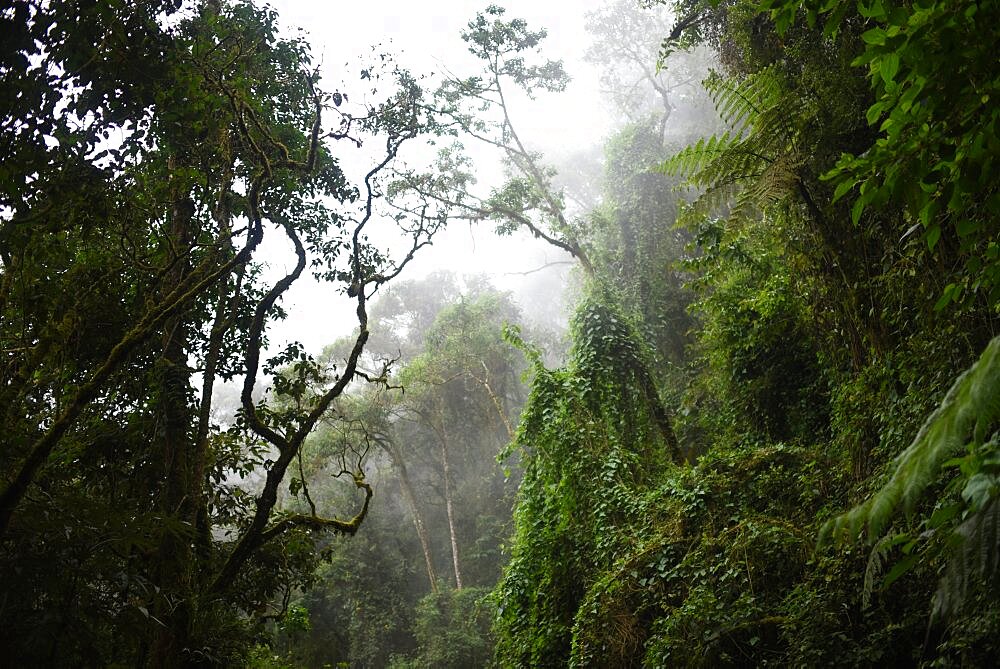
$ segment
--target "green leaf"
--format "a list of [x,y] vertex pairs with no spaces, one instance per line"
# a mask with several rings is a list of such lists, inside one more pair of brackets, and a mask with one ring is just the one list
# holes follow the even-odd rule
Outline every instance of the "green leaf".
[[852,208],[851,214],[852,222],[855,226],[858,224],[861,216],[865,207],[865,201],[860,198],[856,200]]
[[881,117],[885,109],[885,103],[880,101],[872,105],[866,112],[866,119],[869,125],[874,125]]
[[952,300],[955,288],[955,284],[948,284],[945,288],[941,296],[935,304],[933,309],[936,311],[940,311],[946,307]]
[[783,35],[794,22],[797,8],[797,3],[790,3],[775,10],[771,13],[778,33]]
[[965,237],[974,233],[981,228],[979,222],[966,219],[961,221],[957,225],[957,232],[960,237]]
[[938,200],[934,198],[928,198],[926,204],[920,209],[919,216],[921,223],[924,227],[930,227],[931,223],[939,208]]
[[840,199],[856,185],[857,181],[850,179],[846,179],[839,184],[838,184],[835,190],[833,198],[833,202],[836,202]]
[[929,250],[933,251],[941,237],[941,226],[937,224],[934,224],[927,230],[926,237]]
[[872,45],[884,45],[886,41],[886,34],[884,30],[880,28],[874,28],[867,31],[860,36],[865,43]]
[[892,52],[882,57],[880,64],[880,74],[883,81],[887,84],[892,82],[899,69],[899,54]]
[[912,569],[916,563],[918,558],[917,554],[912,554],[905,557],[899,562],[888,572],[883,581],[882,587],[886,588]]
[[866,18],[870,18],[881,19],[885,14],[884,4],[880,0],[874,0],[870,3],[860,2],[858,4],[858,10],[861,15]]
[[934,511],[927,523],[928,527],[934,529],[941,527],[953,519],[962,509],[962,505],[958,503],[954,503],[939,508]]

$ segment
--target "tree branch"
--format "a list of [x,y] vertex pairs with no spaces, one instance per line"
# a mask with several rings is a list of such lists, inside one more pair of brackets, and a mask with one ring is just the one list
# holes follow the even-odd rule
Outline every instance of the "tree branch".
[[296,527],[303,527],[315,530],[331,530],[346,535],[353,536],[361,526],[368,512],[371,499],[373,495],[372,487],[366,481],[362,472],[353,474],[355,485],[365,491],[365,498],[363,506],[359,513],[349,520],[327,519],[313,515],[295,514],[283,518],[263,532],[261,536],[261,546],[289,530]]

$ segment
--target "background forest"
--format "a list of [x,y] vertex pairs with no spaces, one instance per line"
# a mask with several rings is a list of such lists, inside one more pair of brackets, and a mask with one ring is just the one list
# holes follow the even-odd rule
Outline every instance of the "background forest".
[[[617,127],[600,146],[589,136],[561,155],[545,155],[533,145],[524,115],[563,93],[570,78],[542,30],[493,5],[473,14],[461,36],[472,58],[431,76],[375,50],[339,87],[323,81],[304,38],[287,35],[274,10],[246,0],[11,0],[0,12],[0,666],[503,667],[594,666],[995,666],[1000,660],[1000,251],[997,1],[615,0],[587,17],[593,61]],[[530,295],[504,290],[496,277],[460,275],[449,268],[411,277],[412,262],[450,226],[473,226],[546,244],[553,256]],[[348,323],[321,353],[270,338],[292,287],[309,279],[349,306]]]

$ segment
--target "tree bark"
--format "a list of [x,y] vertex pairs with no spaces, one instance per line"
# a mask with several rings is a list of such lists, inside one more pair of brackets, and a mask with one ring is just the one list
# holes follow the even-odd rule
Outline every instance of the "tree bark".
[[[150,609],[162,624],[153,627],[148,666],[156,669],[183,666],[185,649],[189,646],[194,607],[193,603],[191,539],[178,530],[184,523],[194,527],[194,511],[197,507],[195,488],[200,488],[192,479],[191,465],[195,446],[190,431],[192,412],[187,400],[190,387],[190,373],[187,363],[187,325],[182,310],[165,321],[162,336],[162,355],[157,364],[159,405],[157,411],[162,431],[156,436],[161,452],[164,482],[160,495],[160,509],[163,517],[173,521],[163,527],[152,571],[157,593]],[[190,269],[186,259],[192,236],[193,202],[185,195],[176,195],[171,216],[169,269],[164,275],[164,285],[168,287],[180,284]]]
[[437,593],[437,577],[433,562],[429,535],[424,521],[416,500],[402,453],[398,445],[392,444],[390,453],[399,475],[400,485],[404,499],[411,511],[416,531],[421,545],[430,586],[432,592]]
[[457,537],[454,519],[454,507],[450,481],[450,464],[448,456],[448,439],[446,431],[442,420],[440,435],[441,455],[444,477],[445,499],[450,538],[452,558],[456,583],[456,589],[461,590],[463,586],[461,574]]

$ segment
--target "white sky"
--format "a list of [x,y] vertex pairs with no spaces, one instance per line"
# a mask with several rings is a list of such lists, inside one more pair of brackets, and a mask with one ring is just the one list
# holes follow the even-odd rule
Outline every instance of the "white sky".
[[[376,45],[397,55],[397,61],[416,74],[449,70],[457,74],[471,73],[475,63],[460,35],[468,22],[489,4],[457,0],[345,2],[338,0],[271,0],[284,26],[305,29],[316,60],[322,63],[324,86],[329,91],[341,81],[344,64],[359,62]],[[541,48],[545,58],[562,59],[573,81],[565,93],[540,97],[535,103],[515,110],[514,124],[533,148],[546,152],[564,152],[570,148],[602,143],[611,123],[599,101],[596,69],[581,60],[590,40],[584,28],[585,13],[605,4],[603,0],[508,0],[495,3],[507,8],[506,19],[525,18],[531,29],[545,28],[549,33]],[[528,238],[498,238],[487,226],[472,228],[466,224],[454,224],[405,269],[399,280],[418,278],[436,269],[447,269],[459,274],[488,273],[496,285],[515,291],[523,283],[536,281],[539,275],[520,276],[516,273],[532,270],[548,261],[562,259],[554,248]],[[270,329],[271,352],[292,338],[300,341],[314,354],[338,337],[349,333],[356,326],[352,301],[304,275],[282,300],[289,317]],[[265,250],[275,276],[292,265],[292,256],[274,246]],[[500,177],[495,166],[485,162],[480,176],[480,185]]]

